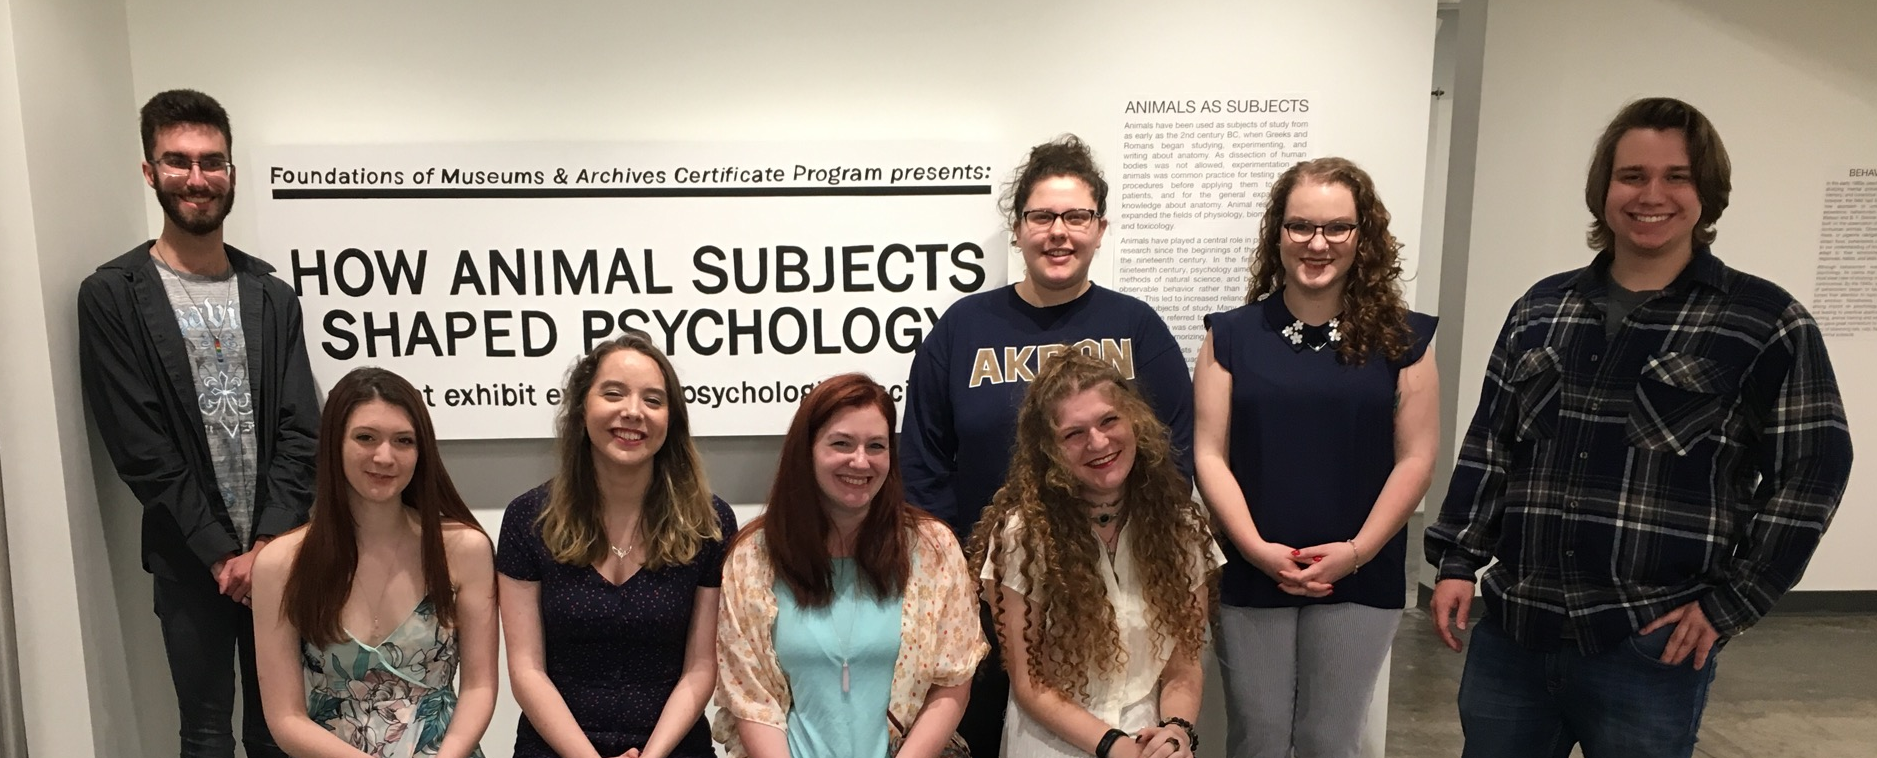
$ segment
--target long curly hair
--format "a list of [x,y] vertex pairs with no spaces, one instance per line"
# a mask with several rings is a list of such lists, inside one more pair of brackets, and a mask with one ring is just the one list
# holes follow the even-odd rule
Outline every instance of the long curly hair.
[[1354,163],[1339,157],[1326,157],[1296,164],[1277,178],[1269,190],[1257,245],[1250,263],[1250,279],[1246,302],[1254,302],[1277,292],[1286,284],[1281,252],[1289,196],[1303,182],[1340,184],[1351,191],[1357,210],[1356,253],[1344,287],[1339,356],[1345,364],[1359,365],[1378,352],[1389,361],[1399,360],[1411,348],[1413,339],[1407,324],[1408,309],[1399,284],[1403,274],[1399,254],[1402,244],[1389,230],[1391,216],[1376,191],[1371,177]]
[[[1018,409],[1015,450],[1005,485],[997,492],[969,541],[969,566],[991,566],[994,586],[1002,585],[1004,563],[989,550],[1015,519],[1017,544],[1024,552],[1019,574],[1027,579],[1034,610],[1019,640],[1001,637],[1004,646],[1024,644],[1031,664],[1028,673],[1033,683],[1073,699],[1087,700],[1090,670],[1111,674],[1121,671],[1129,655],[1150,652],[1124,650],[1111,603],[1099,601],[1108,594],[1099,574],[1102,548],[1091,526],[1088,503],[1079,496],[1081,486],[1061,448],[1056,431],[1057,410],[1062,401],[1087,389],[1100,389],[1135,434],[1136,453],[1118,510],[1143,580],[1142,594],[1149,609],[1149,629],[1157,650],[1171,642],[1173,655],[1195,660],[1205,643],[1210,602],[1195,601],[1194,551],[1212,540],[1209,524],[1176,465],[1168,430],[1142,396],[1111,363],[1071,350],[1046,361]],[[992,603],[998,634],[1006,630],[1002,604]]]

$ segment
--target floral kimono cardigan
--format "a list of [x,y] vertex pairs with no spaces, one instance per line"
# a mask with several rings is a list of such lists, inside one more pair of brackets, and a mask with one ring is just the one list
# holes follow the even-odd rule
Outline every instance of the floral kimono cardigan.
[[[910,729],[933,686],[954,686],[968,682],[988,650],[979,622],[977,588],[954,536],[944,522],[921,518],[909,529],[911,569],[902,603],[900,648],[894,667],[888,711]],[[791,701],[788,683],[774,653],[773,630],[778,611],[773,586],[776,578],[759,531],[736,543],[724,563],[717,647],[718,661],[717,702],[725,711],[713,726],[714,740],[725,744],[731,758],[747,758],[737,730],[737,720],[746,720],[785,729]]]

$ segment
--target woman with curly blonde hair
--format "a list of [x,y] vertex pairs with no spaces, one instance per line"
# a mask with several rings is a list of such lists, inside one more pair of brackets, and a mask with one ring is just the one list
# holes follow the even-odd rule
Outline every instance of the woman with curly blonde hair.
[[1431,345],[1436,319],[1407,309],[1400,288],[1399,242],[1389,231],[1390,216],[1367,173],[1341,157],[1299,163],[1280,176],[1269,192],[1246,306],[1209,316],[1195,375],[1195,453],[1199,488],[1225,536],[1218,651],[1227,699],[1229,756],[1314,758],[1357,755],[1374,687],[1405,601],[1405,522],[1428,487],[1437,443],[1438,396]]
[[971,539],[970,562],[979,568],[1011,680],[1002,747],[1003,755],[1191,758],[1203,679],[1198,657],[1206,641],[1211,572],[1223,559],[1178,467],[1168,432],[1146,400],[1110,363],[1074,350],[1047,360],[1018,409],[1015,451],[1005,485],[998,491]]

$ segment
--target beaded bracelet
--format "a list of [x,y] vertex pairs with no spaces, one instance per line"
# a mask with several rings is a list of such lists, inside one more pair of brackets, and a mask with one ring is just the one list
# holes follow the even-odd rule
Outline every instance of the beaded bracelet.
[[1354,561],[1351,574],[1357,573],[1362,565],[1362,561],[1360,556],[1360,552],[1352,538],[1344,541],[1351,546]]
[[1168,717],[1161,722],[1161,726],[1176,725],[1183,729],[1187,736],[1190,749],[1196,754],[1199,743],[1196,728],[1192,722],[1179,717]]

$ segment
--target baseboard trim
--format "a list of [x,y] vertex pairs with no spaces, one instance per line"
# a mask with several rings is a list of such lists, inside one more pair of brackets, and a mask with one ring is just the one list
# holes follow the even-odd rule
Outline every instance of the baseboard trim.
[[[1877,590],[1847,591],[1795,591],[1787,593],[1774,608],[1772,613],[1782,615],[1829,615],[1852,614],[1877,614]],[[1417,588],[1417,607],[1426,609],[1430,606],[1433,592],[1430,586],[1421,583]],[[1478,616],[1483,609],[1483,603],[1473,603],[1473,616]]]
[[1854,591],[1795,591],[1787,593],[1772,610],[1776,614],[1826,615],[1831,614],[1877,614],[1877,591],[1870,590]]

